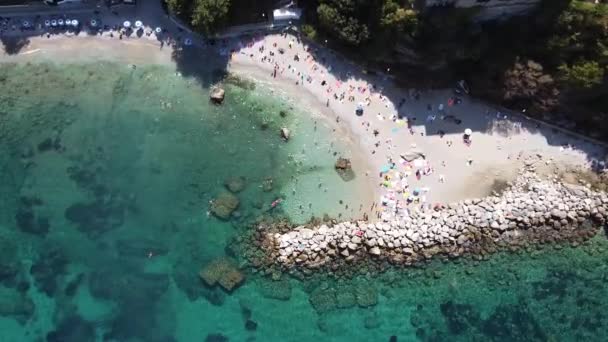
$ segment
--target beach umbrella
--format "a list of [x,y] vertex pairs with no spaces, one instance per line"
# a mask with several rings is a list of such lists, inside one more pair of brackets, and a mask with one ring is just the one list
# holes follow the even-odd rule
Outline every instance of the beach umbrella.
[[72,26],[77,27],[79,25],[79,21],[75,19],[73,19],[72,22]]
[[413,163],[415,167],[420,168],[425,166],[425,161],[422,159],[415,159]]
[[52,21],[51,19],[51,26],[55,27],[56,25],[57,27],[57,20],[53,19]]
[[29,27],[30,25],[31,24],[27,21],[25,19],[22,23],[23,27]]
[[126,28],[130,28],[131,26],[131,22],[129,21],[125,21],[123,24],[124,27]]
[[51,25],[51,24],[50,20],[46,19],[48,20],[45,20],[44,24],[46,25],[44,26],[48,26],[47,27]]
[[188,46],[192,45],[193,42],[192,39],[188,38],[187,37],[184,41],[184,45]]
[[90,22],[90,24],[92,27],[96,27],[97,25],[97,21],[94,19],[93,18]]
[[468,128],[466,130],[465,128],[464,134],[466,135],[470,135],[472,134],[472,130]]
[[156,27],[155,30],[156,33],[159,34],[162,32],[162,28],[160,27]]
[[72,25],[72,20],[70,19],[66,19],[65,21],[65,25],[70,26]]
[[140,21],[138,19],[135,23],[135,27],[137,28],[141,28],[143,25],[144,24]]
[[64,24],[64,20],[62,19],[58,19],[57,22],[59,26],[63,26]]

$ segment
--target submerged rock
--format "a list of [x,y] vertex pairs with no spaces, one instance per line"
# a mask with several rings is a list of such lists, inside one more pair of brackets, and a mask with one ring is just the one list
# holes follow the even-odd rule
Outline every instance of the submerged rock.
[[271,177],[267,177],[262,183],[262,190],[265,192],[269,192],[273,190],[273,180]]
[[224,184],[225,186],[230,192],[235,193],[241,192],[246,186],[246,181],[244,177],[238,176],[240,177],[231,177],[225,180]]
[[355,175],[352,169],[352,165],[350,160],[351,159],[339,157],[334,166],[336,171],[339,175],[344,181],[349,181],[354,179]]
[[78,225],[78,230],[92,237],[102,234],[123,224],[125,216],[125,209],[120,201],[115,202],[111,201],[104,202],[99,200],[91,203],[75,203],[66,209],[64,215],[66,219]]
[[335,169],[340,170],[347,170],[351,169],[351,163],[350,159],[339,157],[335,164]]
[[35,286],[50,297],[53,297],[56,293],[58,286],[58,281],[57,279],[65,274],[68,263],[68,259],[59,248],[52,248],[48,249],[43,249],[42,253],[30,268],[30,272],[35,281]]
[[288,141],[290,139],[291,133],[289,129],[287,128],[281,128],[280,133],[280,135],[283,140]]
[[281,280],[275,281],[266,279],[262,279],[257,282],[257,288],[260,293],[266,298],[268,298],[286,301],[290,299],[291,295],[291,286],[289,281],[290,280],[283,276]]
[[336,291],[333,289],[317,289],[310,294],[309,300],[314,309],[319,313],[324,313],[337,309],[337,304]]
[[33,316],[35,309],[34,302],[30,298],[23,295],[14,290],[0,287],[0,316],[15,318],[20,324],[24,324]]
[[17,226],[21,231],[32,234],[45,236],[49,232],[50,228],[50,224],[47,218],[43,217],[39,217],[37,218],[33,210],[29,208],[20,207],[15,215],[15,219]]
[[93,323],[87,321],[76,315],[72,315],[63,320],[56,329],[50,332],[46,336],[46,342],[92,342],[96,341],[95,327]]
[[217,217],[224,220],[229,220],[230,216],[238,207],[240,202],[238,198],[234,195],[228,192],[222,192],[214,199],[212,201],[210,209],[211,213]]
[[244,274],[241,272],[233,261],[227,258],[218,258],[209,263],[201,270],[199,274],[201,278],[208,286],[212,287],[218,284],[227,291],[230,292],[241,284],[245,278]]
[[228,342],[229,340],[229,338],[219,333],[211,333],[213,334],[208,334],[205,339],[205,342]]
[[219,87],[213,87],[210,94],[210,98],[213,103],[219,104],[223,103],[225,96],[225,90]]

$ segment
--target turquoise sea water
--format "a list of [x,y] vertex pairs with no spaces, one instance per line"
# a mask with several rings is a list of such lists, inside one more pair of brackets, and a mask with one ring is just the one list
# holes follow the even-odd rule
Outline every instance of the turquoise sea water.
[[[182,77],[169,67],[97,63],[73,65],[33,64],[0,64],[0,341],[505,341],[603,341],[608,334],[608,291],[606,287],[608,246],[603,235],[579,247],[534,249],[518,254],[497,254],[484,261],[462,260],[432,263],[423,269],[392,270],[380,275],[364,275],[349,279],[315,278],[303,281],[277,275],[266,277],[248,272],[244,264],[245,283],[229,293],[218,287],[207,287],[198,275],[202,267],[214,258],[228,256],[239,259],[227,245],[250,229],[248,223],[262,215],[287,215],[292,221],[303,222],[313,215],[357,217],[366,181],[359,174],[347,184],[333,171],[333,163],[338,155],[350,155],[354,147],[334,134],[332,126],[265,88],[235,79],[224,82],[228,97],[222,107],[209,104],[207,87],[192,79]],[[245,188],[236,195],[241,203],[230,220],[220,220],[208,214],[210,200],[226,190],[224,183],[229,177],[245,177]],[[287,144],[280,139],[278,129],[288,127],[294,136]],[[284,202],[270,210],[270,203],[280,197]]]

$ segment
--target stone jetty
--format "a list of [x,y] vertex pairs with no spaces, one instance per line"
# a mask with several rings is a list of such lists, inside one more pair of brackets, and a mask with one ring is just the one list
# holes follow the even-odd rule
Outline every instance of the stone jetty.
[[569,241],[575,244],[595,236],[599,228],[606,224],[608,217],[608,196],[603,192],[595,192],[584,186],[566,184],[555,179],[543,180],[534,173],[525,171],[502,194],[478,199],[473,199],[434,208],[426,212],[411,212],[406,216],[400,216],[384,222],[345,222],[308,228],[303,226],[286,233],[266,233],[265,239],[266,253],[275,263],[283,268],[313,268],[328,267],[332,269],[352,263],[363,258],[389,262],[394,264],[411,265],[437,255],[452,257],[468,254],[481,255],[500,249],[513,249],[538,244]]

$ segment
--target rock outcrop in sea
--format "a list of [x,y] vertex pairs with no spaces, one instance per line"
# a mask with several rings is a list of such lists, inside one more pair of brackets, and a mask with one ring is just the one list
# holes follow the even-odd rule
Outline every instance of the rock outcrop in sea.
[[396,217],[384,222],[344,222],[331,225],[323,224],[310,228],[303,225],[287,232],[274,230],[270,227],[258,227],[257,239],[254,243],[264,249],[265,260],[284,269],[310,270],[325,267],[334,270],[363,259],[402,265],[412,265],[439,255],[452,258],[464,255],[482,256],[500,249],[514,250],[532,245],[556,242],[569,242],[576,244],[593,237],[608,220],[608,195],[603,192],[595,192],[584,186],[566,184],[554,179],[544,180],[534,173],[525,170],[502,194],[479,199],[471,199],[444,206],[438,206],[426,212],[410,211],[409,215]]

